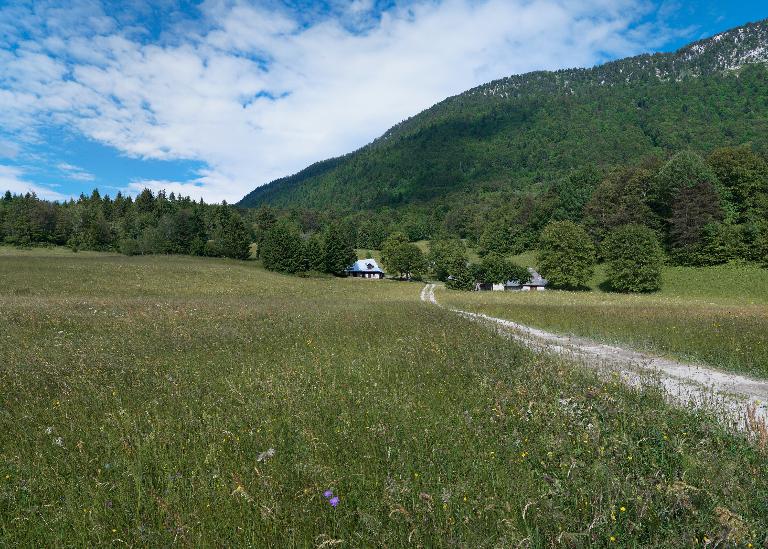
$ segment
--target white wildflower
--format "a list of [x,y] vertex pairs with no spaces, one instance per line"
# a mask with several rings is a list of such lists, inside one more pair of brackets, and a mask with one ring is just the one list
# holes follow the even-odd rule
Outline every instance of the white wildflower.
[[276,452],[274,448],[269,448],[269,449],[259,454],[257,458],[257,462],[262,462],[266,461],[274,456]]

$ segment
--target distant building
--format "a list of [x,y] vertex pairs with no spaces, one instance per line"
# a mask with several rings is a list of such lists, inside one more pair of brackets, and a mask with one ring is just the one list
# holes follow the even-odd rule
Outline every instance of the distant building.
[[548,281],[532,268],[528,267],[530,275],[529,281],[521,282],[517,280],[509,280],[505,283],[493,283],[477,282],[475,285],[475,291],[545,291]]
[[531,276],[530,280],[526,283],[523,284],[521,290],[524,291],[545,291],[548,281],[542,277],[539,273],[532,268],[529,267],[528,270]]
[[383,279],[385,275],[384,271],[379,266],[375,259],[370,258],[356,261],[355,263],[346,269],[346,273],[350,276],[354,277],[374,279]]
[[517,280],[508,280],[504,285],[504,291],[518,291],[522,290],[522,286],[523,286],[521,282]]

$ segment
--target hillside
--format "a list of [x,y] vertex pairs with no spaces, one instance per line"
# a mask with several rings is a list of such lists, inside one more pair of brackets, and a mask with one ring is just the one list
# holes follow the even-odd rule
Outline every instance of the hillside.
[[766,150],[768,141],[768,19],[701,40],[672,53],[637,56],[591,68],[531,73],[497,80],[445,100],[396,126],[366,147],[344,156],[317,163],[294,175],[272,182],[249,193],[238,205],[250,208],[264,204],[282,207],[297,206],[346,212],[383,207],[446,205],[447,210],[473,199],[546,186],[572,169],[586,164],[604,167],[629,163],[651,156],[664,158],[684,148],[704,153],[716,147],[749,143],[759,150]]

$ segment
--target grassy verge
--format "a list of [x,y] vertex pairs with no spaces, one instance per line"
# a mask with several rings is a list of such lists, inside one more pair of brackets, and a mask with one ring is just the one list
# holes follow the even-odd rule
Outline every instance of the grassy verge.
[[[268,273],[248,263],[175,257],[133,258],[109,255],[3,251],[0,260],[0,501],[0,546],[170,545],[278,547],[332,545],[341,539],[346,546],[551,546],[691,546],[721,540],[758,546],[768,528],[768,464],[765,457],[739,438],[723,432],[708,417],[670,408],[654,390],[641,395],[550,357],[535,356],[479,326],[417,301],[421,285],[359,280],[301,279]],[[321,495],[326,489],[341,497],[336,509]]]

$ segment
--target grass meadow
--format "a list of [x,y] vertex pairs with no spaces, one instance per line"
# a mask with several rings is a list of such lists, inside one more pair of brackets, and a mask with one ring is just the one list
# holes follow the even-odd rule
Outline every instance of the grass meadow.
[[715,367],[768,378],[768,269],[748,265],[732,264],[706,268],[671,267],[664,270],[662,292],[645,295],[628,295],[604,292],[599,289],[600,269],[596,274],[593,290],[589,292],[546,291],[533,293],[501,292],[472,293],[442,292],[437,297],[452,306],[516,321],[557,332],[585,336],[605,342],[624,344],[634,348],[680,359],[707,363]]
[[[728,434],[705,413],[670,408],[657,391],[635,392],[554,357],[533,354],[481,326],[417,300],[422,285],[385,281],[297,278],[265,272],[254,263],[183,257],[136,257],[55,250],[19,251],[0,247],[0,547],[76,546],[429,547],[606,547],[761,546],[768,532],[768,459],[741,437]],[[330,489],[340,499],[334,508],[323,494]]]

